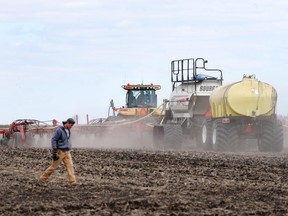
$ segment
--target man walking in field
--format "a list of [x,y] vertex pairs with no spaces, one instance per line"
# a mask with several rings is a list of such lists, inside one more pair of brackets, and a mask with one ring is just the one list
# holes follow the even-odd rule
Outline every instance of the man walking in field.
[[68,118],[67,120],[63,122],[63,126],[59,125],[56,129],[51,140],[52,150],[52,157],[53,161],[50,167],[47,168],[40,178],[40,182],[41,184],[45,184],[50,176],[60,164],[63,161],[67,171],[67,175],[69,183],[72,186],[76,186],[77,182],[75,177],[74,172],[72,157],[70,152],[72,147],[70,140],[71,133],[70,130],[76,122],[71,118]]

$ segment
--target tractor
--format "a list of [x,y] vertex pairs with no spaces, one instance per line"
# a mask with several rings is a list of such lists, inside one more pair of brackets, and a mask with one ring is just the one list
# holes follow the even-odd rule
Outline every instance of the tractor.
[[[123,143],[120,145],[125,147],[124,143],[130,146],[139,148],[146,147],[150,148],[150,144],[152,141],[152,136],[153,126],[159,122],[164,113],[162,106],[157,104],[157,91],[161,89],[161,85],[147,84],[131,84],[129,83],[121,86],[126,92],[126,101],[125,105],[118,108],[115,107],[113,99],[110,101],[110,105],[108,111],[108,117],[104,118],[92,119],[88,125],[77,125],[72,129],[78,134],[86,133],[87,134],[86,138],[82,138],[81,142],[85,142],[87,143],[92,140],[92,145],[95,145],[94,139],[101,144],[106,143],[110,144],[116,142],[114,146],[120,146],[116,143]],[[147,141],[151,138],[151,142]]]

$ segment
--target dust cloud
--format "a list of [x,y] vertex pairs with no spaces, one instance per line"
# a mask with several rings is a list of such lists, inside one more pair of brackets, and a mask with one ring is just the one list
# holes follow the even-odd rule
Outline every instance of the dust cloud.
[[143,134],[140,136],[136,134],[123,133],[123,134],[105,134],[98,135],[94,134],[86,135],[74,133],[73,140],[72,138],[73,147],[78,148],[85,148],[108,149],[130,149],[139,150],[143,149],[147,150],[149,149],[153,149],[152,140],[152,135],[147,134]]
[[285,125],[284,128],[284,152],[285,150],[288,151],[288,126]]
[[[116,133],[108,133],[104,132],[99,134],[87,133],[83,133],[76,131],[72,131],[71,139],[72,147],[75,148],[84,148],[107,149],[122,149],[145,150],[153,150],[152,134],[150,133],[134,134],[130,132],[123,132],[115,134]],[[51,142],[52,134],[46,134],[42,135],[35,135],[29,144],[30,147],[45,148],[51,148]]]
[[[155,150],[153,143],[152,132],[145,132],[140,134],[133,132],[129,129],[118,132],[110,131],[104,131],[100,133],[92,133],[76,131],[72,130],[72,134],[71,139],[73,148],[82,148],[105,149],[120,149],[143,150]],[[51,148],[51,142],[52,134],[46,133],[48,134],[35,135],[32,140],[30,140],[28,147],[45,148]],[[257,140],[245,140],[241,145],[237,152],[258,152]],[[195,140],[185,140],[180,149],[172,149],[174,150],[185,151],[193,150],[200,151],[204,151],[196,148]],[[283,152],[288,152],[288,127],[284,127],[284,147]]]

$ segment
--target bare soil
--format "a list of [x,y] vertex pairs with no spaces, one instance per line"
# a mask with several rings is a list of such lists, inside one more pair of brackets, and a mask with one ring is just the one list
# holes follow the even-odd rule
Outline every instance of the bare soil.
[[112,150],[80,148],[74,149],[73,154],[76,175],[80,185],[75,187],[68,186],[66,175],[63,166],[52,175],[47,186],[38,185],[38,179],[41,174],[51,163],[49,148],[0,148],[0,180],[1,184],[0,197],[0,215],[288,215],[288,153],[274,154],[261,154],[253,152],[233,154],[229,153],[186,151],[173,152],[173,151],[162,152],[138,150]]

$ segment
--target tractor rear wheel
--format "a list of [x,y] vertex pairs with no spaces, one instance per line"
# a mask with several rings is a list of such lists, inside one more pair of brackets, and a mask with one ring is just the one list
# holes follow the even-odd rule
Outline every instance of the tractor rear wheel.
[[164,149],[181,149],[182,144],[183,140],[183,134],[181,125],[173,124],[165,124],[167,125],[163,125],[164,133]]
[[228,149],[231,151],[235,151],[239,150],[240,146],[240,141],[238,131],[237,125],[234,125],[233,123],[231,124],[226,125],[229,127],[228,132]]
[[212,150],[213,145],[212,144],[212,122],[207,120],[204,120],[203,125],[202,123],[201,138],[202,148],[205,150]]
[[228,136],[227,130],[225,126],[221,121],[222,120],[217,120],[213,123],[212,130],[212,141],[213,149],[216,151],[225,151],[227,148],[227,134]]
[[278,124],[275,124],[271,122],[267,121],[268,122],[263,123],[262,128],[261,138],[258,144],[258,150],[261,152],[281,152],[283,149],[283,141],[284,143],[283,134],[283,126]]
[[214,150],[219,151],[233,151],[237,150],[239,143],[239,137],[238,133],[237,126],[232,123],[223,124],[221,120],[219,119],[214,122],[212,128],[212,145]]
[[283,150],[284,144],[284,137],[283,126],[278,124],[277,123],[274,127],[274,138],[275,136],[274,142],[274,146],[273,151],[276,152],[281,152]]
[[155,125],[153,128],[153,145],[156,150],[164,150],[164,130],[163,125]]

